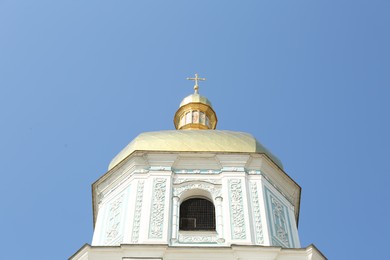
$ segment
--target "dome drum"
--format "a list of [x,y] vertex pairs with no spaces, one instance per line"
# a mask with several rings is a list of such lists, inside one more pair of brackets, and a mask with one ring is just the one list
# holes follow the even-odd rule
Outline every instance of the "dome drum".
[[216,114],[212,108],[208,104],[200,103],[189,103],[180,107],[176,113],[174,119],[174,124],[177,130],[192,129],[199,129],[203,130],[208,129],[215,129],[217,124],[217,119]]

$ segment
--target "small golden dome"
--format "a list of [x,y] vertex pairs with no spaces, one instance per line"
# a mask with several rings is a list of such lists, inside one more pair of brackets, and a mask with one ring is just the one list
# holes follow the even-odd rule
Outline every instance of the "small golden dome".
[[215,129],[217,124],[217,117],[215,112],[212,107],[211,103],[206,97],[199,95],[198,90],[199,89],[198,82],[200,80],[205,80],[205,78],[199,78],[197,73],[194,78],[186,78],[189,80],[195,80],[194,93],[184,98],[180,104],[179,108],[175,114],[174,119],[174,125],[177,130],[206,130]]
[[212,107],[212,105],[210,101],[205,97],[198,94],[192,94],[184,98],[180,104],[180,108],[181,107],[190,103],[202,103],[211,107]]

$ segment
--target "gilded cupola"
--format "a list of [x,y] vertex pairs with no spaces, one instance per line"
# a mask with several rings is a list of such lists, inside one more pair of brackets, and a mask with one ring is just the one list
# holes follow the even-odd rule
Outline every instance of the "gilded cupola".
[[199,86],[197,82],[207,80],[204,78],[199,78],[197,73],[194,78],[188,78],[186,79],[195,81],[194,89],[194,93],[184,98],[180,104],[179,108],[175,114],[174,119],[174,124],[177,130],[215,130],[217,123],[217,117],[215,112],[212,107],[211,103],[206,97],[199,95]]

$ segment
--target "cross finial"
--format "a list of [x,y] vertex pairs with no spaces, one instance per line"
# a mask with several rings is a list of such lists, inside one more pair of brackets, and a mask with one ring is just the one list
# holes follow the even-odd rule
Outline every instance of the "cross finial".
[[199,90],[198,81],[204,81],[207,79],[205,78],[199,78],[197,73],[195,73],[195,78],[189,78],[188,76],[187,80],[191,80],[195,81],[194,90],[196,95],[197,93],[198,95],[198,88]]

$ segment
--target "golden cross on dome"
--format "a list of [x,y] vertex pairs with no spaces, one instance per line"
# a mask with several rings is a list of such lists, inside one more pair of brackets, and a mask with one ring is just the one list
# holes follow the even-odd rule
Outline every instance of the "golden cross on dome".
[[204,81],[207,79],[205,78],[199,78],[197,73],[195,73],[195,78],[189,78],[188,76],[187,80],[191,80],[195,81],[194,90],[195,90],[195,94],[198,94],[198,88],[199,90],[198,81]]

